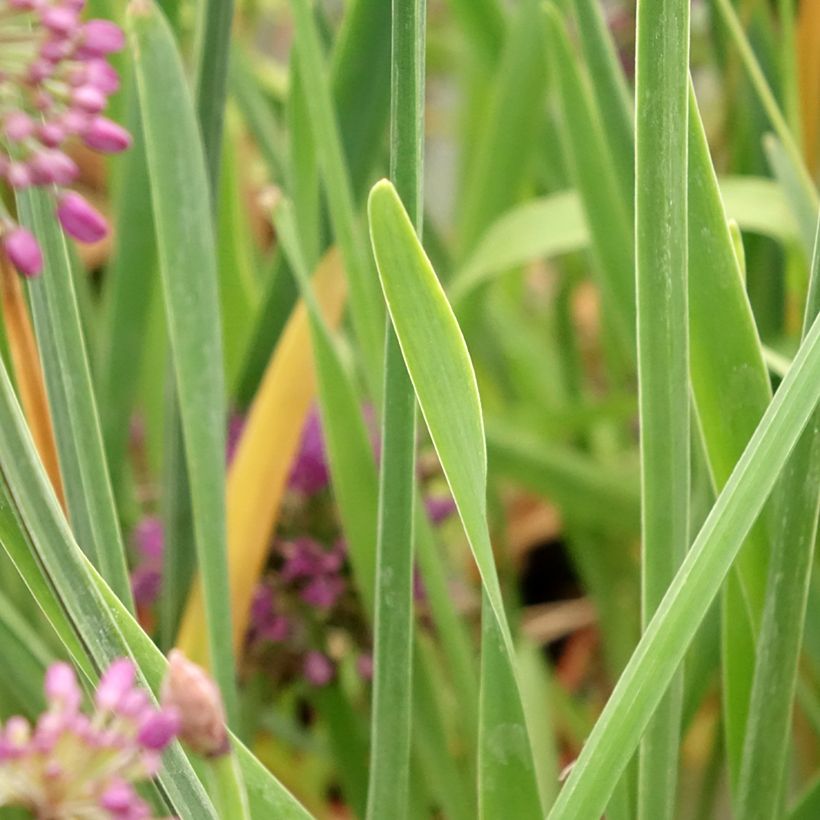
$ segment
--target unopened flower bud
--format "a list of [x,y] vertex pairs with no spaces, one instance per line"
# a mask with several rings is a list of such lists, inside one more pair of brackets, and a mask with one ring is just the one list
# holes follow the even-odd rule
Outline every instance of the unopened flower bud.
[[2,243],[4,250],[12,264],[22,275],[33,278],[41,273],[43,265],[42,253],[36,240],[32,233],[20,226],[11,230],[3,236]]
[[88,243],[96,242],[104,238],[107,232],[107,224],[105,218],[97,211],[81,196],[73,192],[69,192],[64,194],[60,200],[57,212],[59,220],[64,230],[70,235],[81,242]]
[[83,28],[82,41],[84,52],[98,56],[102,56],[122,50],[125,42],[122,28],[107,20],[95,19],[87,22]]
[[181,651],[173,649],[169,655],[169,667],[162,691],[162,703],[165,708],[175,710],[179,720],[179,737],[199,754],[208,757],[215,757],[228,753],[229,741],[225,724],[225,715],[218,687],[202,668],[187,659]]
[[128,131],[117,124],[103,117],[96,117],[83,135],[84,142],[91,148],[106,153],[119,153],[131,146],[131,137]]

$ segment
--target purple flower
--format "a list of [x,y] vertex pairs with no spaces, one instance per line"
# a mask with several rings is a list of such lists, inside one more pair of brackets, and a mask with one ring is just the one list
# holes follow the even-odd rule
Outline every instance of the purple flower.
[[132,590],[136,603],[142,606],[150,606],[157,600],[162,584],[162,563],[164,547],[164,533],[161,520],[153,516],[147,516],[140,521],[133,533],[132,537],[139,556],[139,560],[131,575],[131,582]]
[[358,656],[356,660],[356,666],[358,674],[363,680],[368,681],[372,680],[374,668],[372,654],[368,653],[363,653]]
[[226,453],[226,460],[229,466],[232,462],[237,450],[245,424],[245,418],[241,413],[233,412],[229,416],[227,432]]
[[44,685],[48,706],[33,727],[22,717],[10,718],[0,732],[0,806],[22,806],[38,817],[95,817],[150,818],[150,808],[138,795],[132,784],[155,775],[159,764],[159,754],[173,739],[176,733],[176,715],[167,709],[155,709],[146,693],[135,685],[135,670],[130,660],[121,659],[114,662],[103,676],[95,695],[96,711],[90,718],[81,711],[82,694],[72,667],[65,663],[56,663],[47,670]]
[[[0,0],[0,52],[4,56],[0,70],[0,180],[17,189],[33,186],[69,186],[79,171],[64,149],[70,140],[79,138],[94,150],[110,153],[125,150],[130,144],[130,137],[124,129],[99,115],[120,83],[115,71],[106,61],[107,55],[124,47],[124,34],[114,23],[104,20],[79,21],[83,0]],[[97,242],[108,231],[105,219],[75,193],[60,194],[58,214],[66,232],[83,242]],[[38,254],[31,247],[33,237],[19,238],[15,221],[0,202],[0,240],[13,265],[24,275],[36,275],[42,266]]]
[[155,516],[146,516],[138,524],[133,535],[135,544],[141,556],[146,559],[161,561],[163,556],[164,548],[164,531],[161,519]]
[[311,606],[326,610],[333,608],[346,589],[346,583],[344,579],[338,576],[326,576],[322,575],[314,578],[304,587],[300,594],[303,601]]
[[288,485],[290,489],[308,496],[314,495],[325,489],[329,482],[329,474],[319,412],[314,405],[308,415],[304,426],[301,441],[288,481]]
[[314,650],[307,653],[304,660],[303,667],[303,673],[307,681],[312,685],[318,687],[322,687],[328,684],[334,678],[335,670],[333,663],[324,653]]
[[425,505],[428,517],[433,525],[438,525],[442,523],[452,516],[457,510],[454,500],[449,496],[428,496],[425,500]]

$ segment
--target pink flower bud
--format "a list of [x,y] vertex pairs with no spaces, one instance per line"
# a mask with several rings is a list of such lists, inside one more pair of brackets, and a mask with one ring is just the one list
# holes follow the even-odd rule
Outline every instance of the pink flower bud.
[[166,708],[159,711],[153,712],[144,719],[139,729],[137,738],[139,743],[148,750],[159,751],[165,748],[177,734],[180,728],[180,718],[174,709]]
[[57,148],[65,140],[66,136],[65,129],[57,123],[53,122],[49,122],[41,125],[38,130],[38,134],[41,142],[45,145],[52,148]]
[[150,813],[146,804],[141,799],[132,785],[122,780],[115,780],[100,797],[99,804],[111,817],[120,818],[140,818],[149,817]]
[[95,700],[98,707],[102,710],[116,710],[130,692],[135,682],[135,668],[133,662],[127,658],[122,658],[113,662],[102,677],[97,688]]
[[12,264],[22,275],[29,277],[37,276],[42,270],[43,264],[42,254],[36,239],[29,231],[23,228],[17,227],[5,234],[2,239],[3,248]]
[[62,151],[50,150],[48,151],[41,151],[33,157],[30,163],[30,168],[33,179],[39,184],[47,184],[68,185],[77,177],[79,170],[75,162]]
[[106,95],[96,87],[89,85],[84,85],[74,90],[72,94],[72,101],[76,107],[85,112],[95,114],[103,110],[106,103]]
[[119,89],[120,83],[119,76],[116,70],[108,63],[104,60],[100,59],[95,59],[90,61],[86,64],[84,82],[98,89],[108,95],[115,93]]
[[120,153],[131,146],[131,137],[127,130],[115,123],[103,117],[96,117],[83,135],[84,142],[91,148],[106,153]]
[[175,710],[179,718],[179,737],[196,752],[204,756],[215,757],[226,753],[229,749],[229,741],[225,725],[225,715],[219,690],[213,680],[198,666],[190,661],[178,650],[172,650],[169,656],[169,666],[162,692],[163,707]]
[[82,695],[73,669],[68,663],[56,663],[48,668],[44,682],[44,691],[49,702],[60,711],[72,714],[78,710],[82,699]]
[[8,115],[5,120],[3,130],[8,139],[17,142],[27,139],[34,131],[34,121],[27,115],[18,111]]
[[33,178],[30,168],[26,165],[22,163],[11,163],[7,172],[7,179],[9,183],[13,188],[18,189],[26,188],[32,184]]
[[104,217],[96,210],[81,196],[73,192],[64,193],[59,202],[57,213],[60,223],[65,231],[80,242],[89,243],[96,242],[104,238],[107,233],[107,223]]
[[98,19],[89,20],[83,27],[82,34],[82,47],[86,53],[98,56],[103,56],[107,54],[120,51],[124,46],[125,39],[122,29],[111,21]]
[[77,12],[64,6],[56,5],[44,9],[40,15],[40,20],[44,26],[57,34],[65,35],[71,32],[76,26],[78,21],[77,16]]

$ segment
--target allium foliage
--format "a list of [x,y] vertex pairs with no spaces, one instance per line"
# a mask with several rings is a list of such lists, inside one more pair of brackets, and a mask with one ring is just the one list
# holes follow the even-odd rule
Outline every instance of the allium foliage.
[[53,664],[46,673],[44,688],[48,706],[32,727],[22,716],[8,719],[0,734],[0,805],[25,807],[37,817],[51,820],[120,818],[128,820],[151,817],[151,809],[135,792],[134,783],[155,776],[160,763],[160,753],[176,735],[179,720],[173,709],[154,707],[147,693],[136,685],[135,667],[129,659],[119,659],[111,665],[100,681],[94,696],[94,712],[88,716],[82,709],[82,693],[72,667],[62,662]]
[[[67,189],[75,180],[79,170],[69,151],[72,141],[79,140],[93,150],[109,153],[125,150],[131,143],[129,132],[102,115],[110,95],[119,88],[119,77],[106,58],[124,46],[124,35],[118,26],[107,20],[79,20],[86,0],[0,0],[0,179],[16,190],[37,186],[55,188],[57,216],[65,232],[81,242],[98,242],[107,232],[106,220],[81,195]],[[18,224],[0,201],[0,239],[6,254],[19,272],[31,276],[39,274],[43,260],[35,236]]]

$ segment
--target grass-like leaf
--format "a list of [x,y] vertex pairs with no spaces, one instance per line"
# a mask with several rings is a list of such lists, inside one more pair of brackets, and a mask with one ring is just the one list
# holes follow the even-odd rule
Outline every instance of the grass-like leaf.
[[[516,817],[538,816],[540,810],[531,749],[514,670],[514,654],[494,561],[486,519],[486,448],[478,391],[467,348],[449,304],[393,186],[384,180],[371,191],[369,206],[372,242],[387,306],[420,405],[479,568],[486,593],[483,610],[482,673],[479,768],[479,813],[490,818],[502,806]],[[517,778],[506,778],[499,772],[516,765]],[[503,690],[503,705],[494,700]]]
[[231,640],[231,605],[228,582],[225,499],[225,396],[214,243],[205,159],[181,61],[169,26],[151,0],[140,0],[129,8],[129,34],[134,54],[152,196],[158,254],[184,440],[199,569],[203,584],[210,663],[223,695],[230,722],[236,724],[237,708],[234,656]]
[[732,473],[640,641],[563,788],[549,818],[596,817],[601,810],[665,692],[748,533],[754,523],[820,397],[820,322],[815,321],[783,382]]
[[[636,208],[635,215],[638,361],[642,503],[642,617],[644,626],[648,625],[689,545],[690,454],[687,265],[687,159],[689,8],[688,0],[639,0],[637,11],[636,98]],[[681,708],[682,681],[675,682],[658,710],[641,746],[638,797],[638,817],[662,820],[674,815]]]
[[[738,816],[752,816],[771,820],[782,815],[783,782],[787,761],[791,714],[811,576],[820,501],[820,414],[816,410],[813,418],[798,442],[785,468],[775,501],[777,508],[764,611],[749,710],[748,727],[738,790]],[[820,310],[820,219],[816,231],[815,248],[803,332],[806,333]]]
[[[379,506],[374,624],[374,681],[371,712],[371,738],[367,814],[372,820],[383,817],[406,818],[408,807],[412,713],[414,601],[413,597],[414,514],[416,446],[416,398],[392,327],[387,327],[385,344]],[[423,171],[426,27],[426,0],[397,0],[392,5],[391,108],[391,176],[408,203],[417,231],[421,232],[423,207],[422,190]]]
[[20,195],[21,211],[42,243],[45,265],[43,276],[29,284],[32,312],[45,374],[52,416],[54,420],[62,475],[70,516],[85,549],[120,598],[131,606],[131,591],[125,561],[125,553],[104,451],[86,346],[74,289],[72,263],[65,237],[54,217],[51,198],[45,191],[30,191]]

